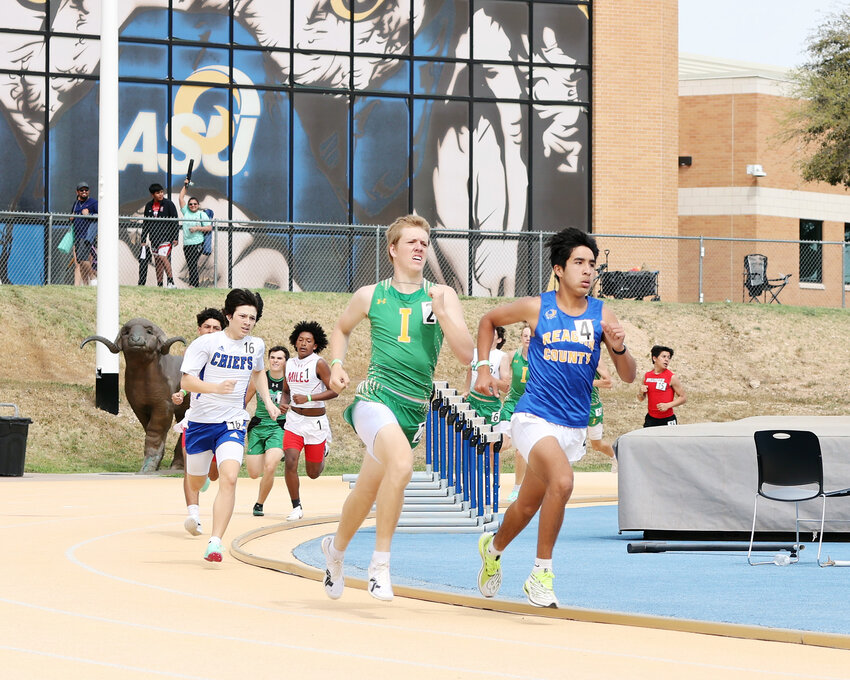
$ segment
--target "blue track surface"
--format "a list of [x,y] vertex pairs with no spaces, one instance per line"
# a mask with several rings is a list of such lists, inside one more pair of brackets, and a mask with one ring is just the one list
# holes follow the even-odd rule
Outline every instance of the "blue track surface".
[[[820,568],[815,561],[817,544],[807,545],[798,564],[781,567],[772,565],[749,567],[745,552],[627,554],[627,542],[643,540],[640,533],[617,534],[617,506],[568,508],[554,555],[555,589],[562,606],[777,628],[784,628],[850,635],[850,612],[845,602],[850,579],[850,568]],[[477,595],[477,575],[480,565],[476,534],[397,534],[393,541],[391,570],[393,582],[432,590]],[[533,564],[536,544],[537,524],[536,518],[503,554],[503,586],[497,598],[524,601],[522,585]],[[345,574],[364,579],[374,545],[374,528],[359,531],[346,551]],[[294,554],[302,562],[325,569],[319,538],[299,545]],[[850,543],[824,544],[824,554],[840,560],[850,560]]]

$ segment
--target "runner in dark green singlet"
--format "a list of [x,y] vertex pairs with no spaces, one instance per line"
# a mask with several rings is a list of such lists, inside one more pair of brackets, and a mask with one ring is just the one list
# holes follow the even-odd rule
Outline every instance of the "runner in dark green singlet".
[[336,535],[322,540],[322,549],[326,559],[325,591],[333,600],[341,597],[344,588],[343,567],[344,551],[375,503],[377,510],[375,549],[368,571],[368,593],[380,600],[391,600],[393,596],[389,566],[391,541],[402,509],[404,489],[412,475],[413,449],[423,430],[434,370],[443,338],[461,363],[466,364],[472,359],[473,341],[465,324],[458,296],[452,288],[427,282],[423,275],[430,238],[430,225],[421,217],[409,215],[398,219],[387,230],[388,254],[394,269],[391,279],[358,289],[337,322],[330,341],[331,389],[340,392],[350,383],[343,365],[350,334],[360,322],[368,318],[371,324],[371,358],[366,379],[358,386],[354,402],[344,413],[367,448],[356,484],[344,503]]

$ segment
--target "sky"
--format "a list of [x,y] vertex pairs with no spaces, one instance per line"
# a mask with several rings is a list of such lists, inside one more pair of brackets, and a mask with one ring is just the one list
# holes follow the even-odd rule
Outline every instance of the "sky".
[[850,0],[679,0],[679,52],[764,64],[789,68],[801,65],[805,60],[805,46],[807,37],[833,12],[850,9]]

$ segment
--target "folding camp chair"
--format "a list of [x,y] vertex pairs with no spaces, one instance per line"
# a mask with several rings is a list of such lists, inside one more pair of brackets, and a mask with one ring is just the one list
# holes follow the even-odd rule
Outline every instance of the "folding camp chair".
[[[777,296],[789,281],[791,274],[786,274],[770,279],[767,274],[768,257],[762,254],[749,254],[744,256],[744,289],[749,295],[748,301],[762,302],[759,298],[763,297],[766,302],[774,302],[781,304]],[[768,293],[772,299],[767,300]]]
[[[751,557],[755,532],[756,520],[760,496],[769,500],[795,503],[796,517],[795,524],[796,538],[795,543],[799,545],[799,526],[801,522],[820,522],[820,529],[818,535],[819,542],[817,559],[819,566],[829,566],[830,562],[820,562],[825,517],[826,497],[850,496],[850,488],[833,491],[824,491],[822,456],[818,436],[809,431],[793,430],[766,430],[754,432],[758,469],[758,485],[756,491],[751,535],[747,559],[750,565],[765,564],[774,562],[754,562]],[[822,502],[821,518],[800,518],[799,502],[819,498]],[[791,562],[798,562],[798,556],[791,556]]]

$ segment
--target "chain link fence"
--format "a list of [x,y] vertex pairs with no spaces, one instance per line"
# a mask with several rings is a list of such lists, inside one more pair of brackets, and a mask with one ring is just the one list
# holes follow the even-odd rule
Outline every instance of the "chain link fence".
[[[671,237],[595,234],[600,250],[592,294],[608,298],[679,302],[753,302],[813,306],[844,307],[850,267],[845,242],[729,239],[709,237]],[[198,261],[199,286],[225,288],[240,287],[306,291],[348,292],[391,275],[384,237],[386,226],[312,224],[215,219]],[[476,296],[516,296],[536,293],[550,285],[551,270],[545,245],[549,232],[494,232],[434,229],[425,277],[448,284],[462,294]],[[77,215],[0,212],[0,283],[24,285],[81,285],[86,277],[77,258],[79,249],[85,259],[85,235],[71,233],[72,222],[76,222],[78,232],[93,231],[86,224],[97,216],[82,218]],[[173,275],[163,275],[163,260],[141,243],[142,217],[138,215],[119,217],[119,284],[156,286],[158,281],[181,288],[189,287],[189,274],[181,234],[167,258]],[[96,275],[97,255],[95,248],[92,264]],[[174,223],[180,220],[147,220]]]

